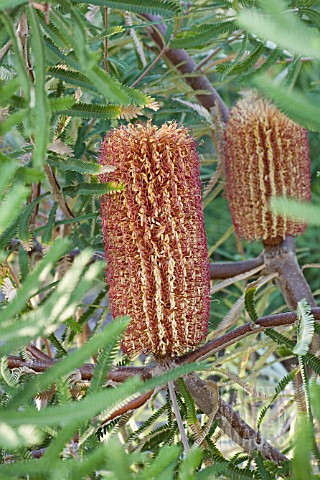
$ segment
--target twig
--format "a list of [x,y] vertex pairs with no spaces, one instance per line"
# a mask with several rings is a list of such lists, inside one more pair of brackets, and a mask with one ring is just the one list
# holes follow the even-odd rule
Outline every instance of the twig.
[[116,410],[107,417],[99,426],[99,428],[103,427],[105,424],[118,417],[130,412],[139,408],[147,402],[152,395],[154,391],[155,390],[151,390],[124,405]]
[[67,204],[62,192],[58,181],[50,165],[46,164],[44,167],[48,179],[51,186],[53,190],[53,193],[55,197],[59,204],[61,210],[67,219],[75,218],[74,217],[74,215]]
[[261,265],[251,270],[247,271],[246,272],[235,276],[224,280],[212,286],[210,290],[210,294],[213,294],[239,281],[241,281],[250,277],[261,271],[264,267],[264,264]]
[[287,237],[285,241],[279,245],[271,246],[265,246],[264,259],[267,273],[278,273],[277,282],[281,290],[287,304],[291,310],[295,310],[299,301],[305,298],[311,307],[316,307],[316,303],[309,285],[306,280],[298,263],[295,251],[295,242],[293,237]]
[[132,88],[136,86],[149,72],[158,62],[162,56],[167,50],[167,48],[168,47],[164,46],[158,55],[145,70],[131,85]]
[[178,405],[174,386],[173,381],[169,381],[167,384],[173,409],[177,422],[181,438],[185,453],[189,453],[190,449],[186,433],[184,429],[179,407]]
[[195,70],[196,71],[201,70],[202,67],[223,48],[220,47],[218,47],[211,52],[202,60],[196,65]]
[[[288,312],[265,316],[258,319],[255,323],[249,322],[209,342],[195,350],[180,357],[176,361],[180,364],[188,363],[203,360],[246,337],[264,330],[268,328],[274,328],[282,326],[291,325],[297,321],[297,314],[293,310],[292,312]],[[320,307],[310,309],[316,320],[320,320]]]
[[236,276],[257,268],[263,265],[264,261],[263,254],[262,254],[257,257],[253,259],[243,261],[233,262],[222,262],[210,263],[210,279],[219,279],[221,280]]
[[0,51],[0,62],[1,62],[3,58],[6,54],[12,45],[12,40],[9,40],[2,48]]

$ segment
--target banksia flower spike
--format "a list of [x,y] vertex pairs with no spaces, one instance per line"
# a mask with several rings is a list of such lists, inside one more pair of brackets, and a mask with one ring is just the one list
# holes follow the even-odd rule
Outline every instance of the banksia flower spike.
[[227,192],[230,208],[235,229],[239,236],[248,240],[262,240],[266,244],[274,244],[281,243],[287,234],[294,236],[304,232],[306,225],[271,213],[269,209],[269,199],[274,196],[284,196],[306,201],[310,200],[311,195],[310,184],[310,163],[307,131],[287,117],[268,101],[254,95],[250,95],[238,102],[231,112],[225,131],[225,152],[226,160]]
[[195,142],[185,128],[169,123],[159,128],[148,123],[147,125],[128,125],[112,130],[105,139],[101,149],[100,161],[102,165],[113,165],[117,168],[113,172],[101,175],[102,181],[120,183],[125,186],[125,190],[102,197],[101,212],[107,264],[107,281],[109,285],[110,310],[113,316],[128,315],[132,318],[121,344],[123,351],[131,356],[152,352],[156,359],[162,360],[182,354],[198,344],[206,336],[208,324],[210,295],[210,274],[202,207],[199,162]]

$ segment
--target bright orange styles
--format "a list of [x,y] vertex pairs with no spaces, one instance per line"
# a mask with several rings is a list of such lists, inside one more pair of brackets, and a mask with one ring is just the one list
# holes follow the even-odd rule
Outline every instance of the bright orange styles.
[[239,236],[248,240],[262,240],[267,244],[279,243],[288,235],[299,235],[305,230],[305,225],[273,214],[269,210],[269,199],[274,196],[285,196],[302,200],[309,201],[311,196],[310,183],[310,163],[307,131],[279,111],[274,105],[263,99],[252,95],[238,102],[232,110],[225,132],[225,146],[228,199],[235,229]]
[[131,320],[121,344],[123,350],[130,356],[152,352],[157,359],[164,359],[182,354],[198,344],[206,336],[209,316],[210,288],[209,264],[202,208],[199,162],[195,142],[186,129],[173,123],[168,123],[159,128],[148,123],[147,125],[128,125],[112,130],[105,139],[101,150],[100,161],[102,165],[115,165],[115,172],[100,175],[104,182],[112,181],[126,185],[123,191],[104,196],[101,201],[101,212],[107,264],[107,278],[112,316],[129,315]]

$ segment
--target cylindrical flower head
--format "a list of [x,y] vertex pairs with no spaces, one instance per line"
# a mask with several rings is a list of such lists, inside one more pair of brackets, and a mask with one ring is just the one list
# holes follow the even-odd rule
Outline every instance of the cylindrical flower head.
[[208,326],[210,297],[210,275],[202,206],[199,162],[195,142],[185,128],[169,123],[159,128],[148,123],[147,125],[128,125],[112,130],[105,139],[101,150],[100,161],[102,165],[116,165],[115,172],[101,175],[102,181],[111,181],[126,185],[123,191],[104,196],[101,200],[101,212],[107,267],[110,307],[113,316],[129,315],[131,319],[121,344],[123,351],[131,356],[152,352],[157,359],[164,359],[182,354],[198,344],[206,335]]
[[269,207],[270,198],[274,196],[285,196],[305,201],[309,201],[311,197],[310,174],[310,163],[307,131],[278,110],[275,106],[264,99],[251,95],[238,102],[231,112],[225,131],[225,152],[226,160],[227,192],[230,208],[235,229],[239,236],[248,240],[262,240],[267,244],[274,244],[279,243],[288,235],[297,235],[303,233],[307,225],[271,214]]

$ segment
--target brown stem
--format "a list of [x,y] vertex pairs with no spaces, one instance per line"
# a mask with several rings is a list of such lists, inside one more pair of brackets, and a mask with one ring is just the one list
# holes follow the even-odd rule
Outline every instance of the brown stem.
[[0,62],[1,62],[3,58],[7,53],[10,48],[11,48],[12,44],[12,40],[9,40],[2,48],[0,51]]
[[293,237],[287,237],[285,241],[279,245],[265,245],[264,256],[264,262],[266,266],[266,273],[277,273],[278,275],[276,280],[287,304],[291,310],[296,310],[298,302],[305,298],[312,308],[317,306],[311,290],[304,276],[296,258],[295,247],[295,242]]
[[101,427],[112,420],[131,411],[135,410],[145,404],[153,394],[154,390],[151,390],[124,405],[116,410],[105,419],[100,425],[100,427]]
[[219,279],[221,280],[230,278],[254,269],[258,267],[263,265],[264,261],[263,254],[253,259],[243,261],[233,262],[222,262],[210,263],[210,279]]
[[[291,310],[295,310],[299,301],[305,299],[311,307],[316,307],[316,303],[309,285],[305,278],[297,260],[295,249],[295,238],[288,236],[282,244],[274,245],[265,245],[264,258],[267,273],[278,273],[276,280],[286,302]],[[315,354],[319,348],[319,337],[315,334],[312,341],[310,351]],[[300,371],[295,379],[297,392],[303,391],[300,387],[303,383]],[[293,359],[288,367],[291,368],[298,364],[297,359]],[[309,376],[313,373],[309,367],[307,370]]]
[[44,166],[44,168],[46,173],[50,184],[53,190],[53,193],[55,197],[59,204],[61,210],[67,219],[75,218],[67,203],[64,197],[62,192],[58,181],[51,167],[48,164]]
[[131,85],[132,88],[136,86],[150,71],[158,62],[165,52],[166,52],[167,48],[168,47],[164,46],[158,55],[145,70]]
[[197,406],[207,415],[211,414],[213,409],[217,411],[215,418],[220,419],[219,426],[223,431],[226,434],[247,452],[251,454],[256,451],[260,452],[265,458],[271,460],[276,463],[278,463],[288,460],[283,454],[261,437],[260,433],[256,431],[246,423],[234,409],[221,399],[216,397],[207,382],[204,381],[194,374],[184,376],[185,383]]
[[[200,104],[210,111],[210,109],[216,106],[216,103],[218,103],[224,123],[228,120],[229,115],[229,111],[223,100],[205,75],[198,71],[196,71],[196,64],[184,49],[167,49],[165,55],[168,59],[185,77],[186,82],[190,85],[192,89],[196,91],[200,90],[204,91],[208,91],[208,94],[198,94],[196,96]],[[164,38],[166,31],[166,26],[163,23],[150,26],[150,35],[161,50],[164,48],[163,38]],[[155,16],[147,14],[142,15],[151,22],[156,22],[160,18]]]
[[233,408],[220,398],[220,402],[218,412],[215,418],[220,418],[219,426],[224,432],[226,434],[246,451],[250,454],[254,452],[260,452],[264,458],[278,464],[278,463],[288,461],[288,458],[277,449],[270,444],[261,436],[259,431],[256,431],[245,422]]

